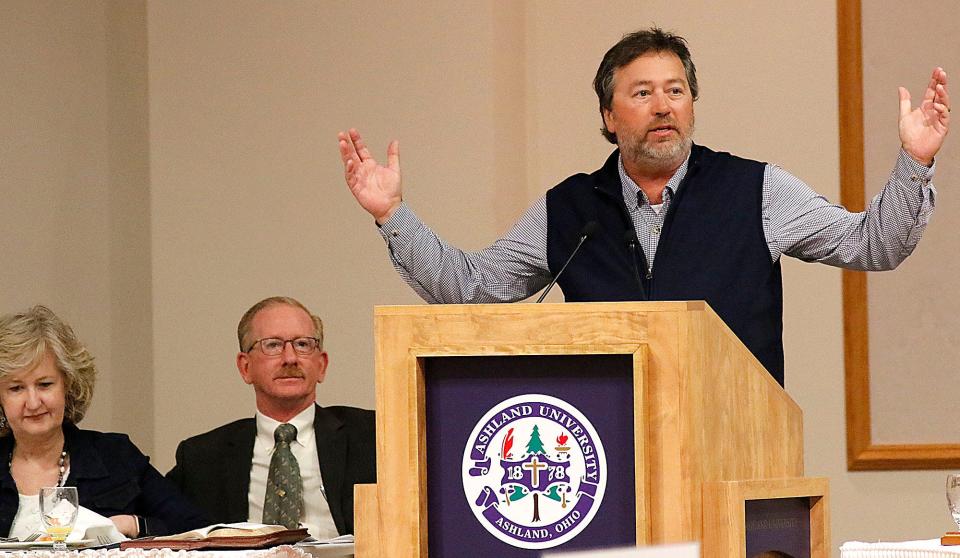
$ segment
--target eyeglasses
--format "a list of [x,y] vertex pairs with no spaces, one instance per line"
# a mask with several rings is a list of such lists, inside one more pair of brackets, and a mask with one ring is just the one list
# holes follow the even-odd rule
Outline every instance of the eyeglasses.
[[276,356],[282,353],[287,343],[290,343],[296,354],[303,356],[307,356],[312,354],[319,348],[320,344],[319,339],[311,337],[297,337],[299,338],[285,340],[278,338],[265,338],[255,341],[246,352],[249,353],[258,343],[262,353],[267,356]]

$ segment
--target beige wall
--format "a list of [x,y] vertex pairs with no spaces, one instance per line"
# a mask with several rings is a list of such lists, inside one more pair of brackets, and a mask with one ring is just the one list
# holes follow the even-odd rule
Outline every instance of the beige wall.
[[[99,393],[120,375],[113,371],[111,266],[107,118],[105,2],[74,3],[24,0],[0,3],[0,124],[6,135],[0,146],[0,281],[0,306],[3,312],[21,310],[40,302],[49,306],[81,332],[95,354],[101,369]],[[114,399],[113,394],[99,398],[88,414],[89,424],[106,427],[111,424]],[[134,339],[133,343],[149,343],[149,339]]]
[[[446,239],[465,248],[482,248],[546,188],[570,173],[597,168],[611,148],[598,134],[599,120],[590,84],[601,54],[623,33],[655,22],[688,36],[698,66],[702,92],[697,107],[698,141],[713,147],[779,163],[834,200],[838,196],[836,37],[833,2],[781,3],[726,2],[721,10],[709,2],[610,2],[590,5],[578,2],[213,2],[71,3],[1,3],[0,71],[17,79],[3,81],[0,117],[19,141],[0,147],[4,261],[17,263],[0,267],[0,301],[6,311],[45,299],[62,311],[100,355],[103,381],[88,426],[132,432],[162,470],[172,465],[174,445],[183,437],[252,413],[253,397],[233,368],[236,322],[249,304],[279,292],[297,297],[325,317],[332,363],[327,382],[318,390],[321,402],[373,406],[372,306],[419,302],[393,273],[371,219],[357,207],[343,184],[334,134],[349,125],[362,129],[378,156],[392,137],[400,138],[407,200]],[[840,274],[835,269],[789,261],[784,263],[787,389],[805,411],[807,474],[831,477],[835,540],[931,538],[948,527],[940,473],[847,473],[845,469]],[[137,352],[122,343],[133,335]]]
[[[960,276],[960,261],[943,256],[960,252],[960,236],[943,232],[960,227],[960,208],[950,194],[960,172],[960,151],[954,146],[955,138],[937,161],[936,181],[942,186],[932,227],[942,234],[930,234],[896,273],[875,274],[869,278],[871,400],[872,436],[875,443],[956,443],[960,412],[954,390],[942,389],[957,380],[956,364],[960,358],[960,344],[955,342],[960,305],[954,278]],[[876,192],[889,171],[880,164],[899,148],[896,138],[880,134],[896,113],[896,85],[907,85],[916,104],[921,97],[933,65],[948,65],[960,58],[960,43],[950,37],[960,17],[960,12],[931,20],[925,31],[925,40],[899,44],[888,40],[902,23],[917,18],[919,13],[942,6],[934,0],[884,6],[866,2],[863,13],[864,44],[865,162],[869,195]]]
[[113,355],[111,387],[113,399],[112,427],[130,433],[136,441],[149,447],[154,447],[153,329],[152,324],[153,310],[150,225],[151,220],[148,119],[146,5],[144,1],[109,0],[106,15],[107,42],[106,71],[107,90],[108,182],[110,193],[107,211],[110,216],[109,247],[111,257],[109,310]]

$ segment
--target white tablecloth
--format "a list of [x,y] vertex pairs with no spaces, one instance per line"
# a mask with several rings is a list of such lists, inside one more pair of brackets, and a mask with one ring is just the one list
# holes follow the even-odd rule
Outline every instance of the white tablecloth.
[[960,546],[942,546],[939,539],[917,541],[864,543],[860,542],[847,542],[840,546],[840,558],[955,558],[960,557]]

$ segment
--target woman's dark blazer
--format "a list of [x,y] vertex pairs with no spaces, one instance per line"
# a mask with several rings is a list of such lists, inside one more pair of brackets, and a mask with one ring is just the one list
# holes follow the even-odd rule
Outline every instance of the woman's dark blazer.
[[[124,434],[106,433],[79,429],[72,424],[64,423],[65,448],[69,453],[69,474],[65,485],[77,487],[80,505],[106,517],[123,514],[139,515],[145,519],[146,531],[139,536],[173,534],[201,527],[209,524],[203,514],[188,501],[149,463],[149,459]],[[18,491],[9,469],[10,457],[15,442],[11,434],[0,439],[0,535],[8,535],[19,505]]]

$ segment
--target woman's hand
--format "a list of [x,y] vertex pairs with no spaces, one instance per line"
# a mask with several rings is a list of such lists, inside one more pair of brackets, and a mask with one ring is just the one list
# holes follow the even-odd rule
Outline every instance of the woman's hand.
[[138,522],[136,517],[132,515],[116,515],[109,518],[115,525],[122,534],[130,538],[137,538],[139,535]]

